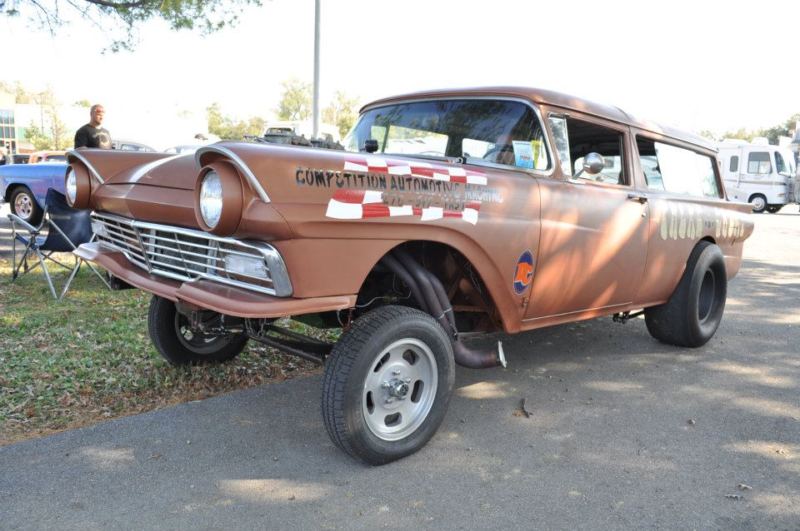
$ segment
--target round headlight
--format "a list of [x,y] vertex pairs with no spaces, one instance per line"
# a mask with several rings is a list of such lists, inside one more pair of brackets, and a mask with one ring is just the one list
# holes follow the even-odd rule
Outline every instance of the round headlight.
[[203,220],[208,227],[213,229],[219,222],[222,213],[223,199],[222,184],[220,176],[213,170],[206,173],[203,179],[201,186],[199,202],[201,213]]
[[66,193],[68,200],[71,205],[75,203],[77,195],[77,179],[75,171],[71,167],[67,174],[65,185]]
[[232,164],[224,160],[217,160],[203,166],[198,174],[195,189],[195,216],[198,226],[202,229],[219,236],[230,236],[235,233],[242,219],[243,203],[243,191],[241,177]]

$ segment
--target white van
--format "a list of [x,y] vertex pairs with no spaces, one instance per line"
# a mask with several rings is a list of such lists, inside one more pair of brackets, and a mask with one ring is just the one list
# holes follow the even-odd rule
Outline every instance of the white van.
[[727,193],[730,198],[751,203],[756,213],[767,211],[773,214],[786,204],[797,201],[794,190],[796,169],[794,156],[787,148],[766,144],[751,144],[744,141],[724,140],[719,146],[719,156]]

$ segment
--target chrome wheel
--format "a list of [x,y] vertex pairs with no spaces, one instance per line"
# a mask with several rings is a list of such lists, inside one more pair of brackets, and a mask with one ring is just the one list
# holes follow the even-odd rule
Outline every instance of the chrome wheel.
[[386,441],[395,441],[405,438],[418,429],[427,417],[435,400],[438,383],[438,373],[437,362],[431,349],[422,341],[411,338],[404,338],[393,343],[375,357],[364,383],[362,401],[362,410],[367,427],[377,437]]
[[31,219],[34,211],[34,207],[31,196],[24,192],[17,195],[14,201],[14,211],[17,216],[27,221]]

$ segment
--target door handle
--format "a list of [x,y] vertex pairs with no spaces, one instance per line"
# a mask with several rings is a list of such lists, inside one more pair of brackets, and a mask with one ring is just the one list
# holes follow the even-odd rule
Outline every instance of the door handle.
[[633,192],[629,192],[627,196],[628,200],[639,202],[640,204],[644,204],[648,202],[648,197],[644,194]]

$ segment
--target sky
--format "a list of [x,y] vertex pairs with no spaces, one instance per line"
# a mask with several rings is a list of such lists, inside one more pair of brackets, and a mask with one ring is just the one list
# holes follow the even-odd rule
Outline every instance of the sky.
[[[493,0],[489,2],[414,0],[322,0],[321,82],[320,90],[323,106],[338,89],[365,102],[385,96],[433,88],[491,85],[520,85],[551,89],[622,107],[638,117],[697,132],[704,129],[715,131],[774,126],[800,110],[800,2],[772,1],[749,2],[687,1],[571,1],[549,2]],[[210,36],[170,31],[162,21],[149,22],[140,29],[141,40],[134,52],[102,53],[112,37],[80,20],[72,21],[54,37],[21,18],[0,17],[0,43],[7,59],[0,63],[0,81],[19,81],[37,91],[51,85],[62,102],[84,99],[105,104],[107,125],[113,123],[115,111],[142,109],[154,122],[184,110],[198,111],[217,101],[225,113],[242,118],[257,115],[269,118],[278,105],[282,81],[294,77],[311,82],[313,75],[314,0],[265,0],[263,7],[243,8],[239,26]]]

